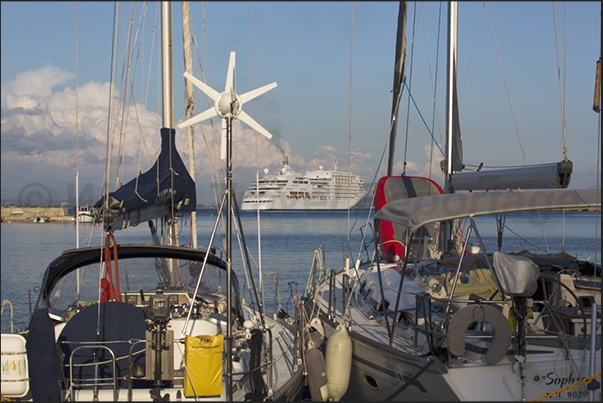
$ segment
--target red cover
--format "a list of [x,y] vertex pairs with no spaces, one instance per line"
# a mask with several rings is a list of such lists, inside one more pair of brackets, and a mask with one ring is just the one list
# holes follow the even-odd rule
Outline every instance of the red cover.
[[[413,176],[386,176],[380,178],[375,191],[375,205],[376,211],[379,211],[383,206],[389,202],[400,199],[414,197],[418,197],[444,193],[441,187],[435,182],[429,178]],[[381,248],[381,252],[382,258],[389,262],[394,263],[403,259],[404,255],[404,247],[402,243],[404,240],[403,234],[395,231],[395,226],[389,221],[383,220],[379,220],[378,229],[378,236]]]

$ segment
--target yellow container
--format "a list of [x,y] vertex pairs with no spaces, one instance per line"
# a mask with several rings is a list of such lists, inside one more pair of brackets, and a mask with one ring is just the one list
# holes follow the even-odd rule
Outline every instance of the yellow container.
[[223,352],[224,336],[221,334],[213,336],[186,336],[185,343],[185,356],[184,393],[186,397],[216,396],[220,396],[222,392]]

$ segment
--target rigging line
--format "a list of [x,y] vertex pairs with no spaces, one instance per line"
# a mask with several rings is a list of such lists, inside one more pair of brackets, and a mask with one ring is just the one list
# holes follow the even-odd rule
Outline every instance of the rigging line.
[[[150,55],[149,66],[153,65],[152,63],[154,52],[153,52],[157,29],[156,30],[157,25],[160,3],[157,3],[155,17],[153,25],[152,34],[152,39]],[[147,80],[146,97],[144,94],[144,82],[141,91],[143,92],[142,97],[144,106],[143,111],[147,110],[148,101],[150,92],[150,82],[151,76],[150,71],[151,69],[149,67],[149,72]],[[149,163],[153,161],[152,156],[150,154],[149,148],[146,142],[146,138],[141,134],[141,142],[146,152],[149,159]],[[142,78],[144,81],[144,73]],[[142,153],[142,146],[141,151]]]
[[437,141],[434,137],[433,134],[429,128],[422,114],[419,109],[419,108],[414,99],[414,98],[410,92],[410,87],[409,89],[407,85],[405,80],[403,83],[405,87],[409,90],[409,95],[410,99],[415,107],[415,108],[419,114],[419,116],[421,119],[431,137],[440,151],[442,156],[444,156],[444,153],[442,149]]
[[[79,137],[78,114],[78,21],[77,17],[78,13],[77,4],[77,0],[75,3],[75,122],[76,156],[76,181],[75,185],[76,199],[75,213],[76,229],[76,248],[79,248]],[[78,288],[77,294],[79,298],[79,272],[76,278],[78,282],[77,288]]]
[[116,32],[118,32],[117,25],[117,11],[118,5],[117,1],[114,5],[112,50],[111,55],[110,74],[109,101],[107,119],[107,136],[106,159],[106,167],[104,177],[105,191],[106,193],[104,211],[107,212],[109,207],[109,203],[108,199],[110,184],[110,166],[112,149],[111,134],[112,133],[111,126],[112,107],[114,71],[114,66],[116,62],[115,57],[117,38]]
[[[220,160],[217,146],[220,136],[214,123],[214,119],[210,119],[210,134],[213,147],[209,147],[208,139],[205,140],[210,164],[210,170],[212,175],[212,179],[215,186],[213,186],[215,205],[218,206],[221,196],[224,192],[220,182],[219,173],[221,160]],[[203,10],[203,23],[204,49],[206,66],[205,70],[206,78],[205,84],[209,84],[210,80],[209,78],[208,45],[207,37],[206,22],[206,2],[202,2]],[[222,222],[221,225],[222,236],[224,236],[224,225]],[[208,102],[210,108],[211,106],[211,102],[208,95]],[[213,152],[213,159],[210,153],[211,149]],[[224,169],[224,165],[220,168]]]
[[348,175],[347,186],[348,190],[347,201],[347,218],[348,240],[349,242],[350,224],[350,190],[351,182],[350,184],[351,170],[351,153],[352,131],[352,99],[353,77],[353,45],[354,23],[354,2],[352,2],[351,7],[351,37],[350,60],[350,91],[349,98],[350,96],[349,110],[349,123],[348,146]]
[[562,128],[563,150],[563,157],[565,161],[567,158],[567,150],[565,138],[566,138],[565,104],[565,79],[566,69],[565,65],[566,59],[566,52],[565,48],[566,44],[566,14],[565,12],[564,29],[564,68],[563,91],[562,88],[562,83],[560,71],[559,50],[556,17],[555,4],[556,3],[552,2],[553,10],[553,14],[555,37],[556,50],[557,62],[557,68],[559,88],[560,103],[561,111]]
[[[201,61],[199,49],[194,28],[195,27],[192,18],[190,22],[191,34],[191,39],[194,45],[193,47],[196,57],[195,67],[197,76],[203,79],[205,83],[209,83],[208,72],[208,66],[204,72]],[[207,159],[210,169],[210,174],[217,177],[217,169],[215,164],[216,149],[214,145],[214,158],[211,158],[208,136],[206,129],[206,125],[200,125],[201,132],[205,146],[209,158]],[[205,19],[205,2],[202,3],[203,17],[203,28],[205,48],[205,59],[207,63],[207,43]],[[197,89],[199,96],[200,111],[203,111],[203,97],[204,95],[201,90]],[[215,186],[214,188],[214,201],[216,206],[219,205],[218,195]],[[213,119],[210,119],[210,133],[215,134],[215,128]],[[208,101],[208,107],[211,108],[211,101],[208,95],[207,97]],[[217,179],[214,183],[218,183]]]
[[[210,134],[213,148],[210,148],[207,138],[205,136],[205,131],[203,130],[206,147],[210,163],[210,170],[212,177],[212,183],[216,186],[212,186],[214,194],[215,205],[220,206],[219,202],[225,192],[221,185],[219,176],[220,162],[219,151],[216,146],[218,137],[220,138],[221,133],[217,133],[216,127],[214,123],[214,119],[210,119]],[[209,72],[208,51],[207,28],[206,18],[207,20],[206,2],[202,2],[203,18],[203,27],[204,47],[205,61],[206,65],[205,72],[206,79],[205,83],[209,85]],[[225,237],[225,227],[224,220],[220,220],[220,226],[222,238],[223,240]],[[208,95],[208,105],[212,108],[210,98]],[[210,150],[213,150],[213,158],[212,158]],[[219,214],[221,212],[217,210]]]
[[[416,35],[417,27],[416,21],[417,17],[416,2],[414,6],[413,25],[413,37],[411,42],[410,55],[410,65],[409,76],[412,85],[412,74],[414,62],[414,43]],[[404,176],[406,172],[407,160],[407,155],[409,132],[409,120],[410,102],[408,102],[407,106],[406,127],[405,142],[403,162],[403,170],[402,175]],[[410,101],[410,86],[408,87],[408,96]],[[421,7],[419,11],[419,16],[421,15],[422,7],[422,2]]]
[[[505,74],[504,71],[500,54],[494,32],[488,8],[486,3],[484,1],[484,6],[486,10],[496,50],[506,90],[510,105],[513,118],[519,141],[525,165],[527,165],[527,160],[522,142],[521,137],[518,126],[516,117],[512,103]],[[538,215],[547,251],[549,250],[549,248],[540,211],[538,211]]]
[[117,159],[116,173],[115,186],[115,190],[117,190],[118,186],[120,166],[122,163],[123,158],[122,153],[122,142],[126,143],[125,142],[124,133],[124,118],[126,101],[127,87],[129,75],[130,65],[131,61],[130,50],[132,38],[133,21],[135,4],[133,1],[130,22],[130,27],[128,41],[128,46],[126,56],[126,71],[124,85],[124,91],[123,95],[121,123],[120,132],[120,136]]
[[543,163],[539,164],[534,164],[514,165],[500,166],[492,165],[478,164],[480,165],[470,164],[464,164],[466,168],[467,167],[473,167],[478,168],[476,167],[487,168],[522,168],[529,167],[546,166],[551,164],[549,163]]
[[497,54],[507,94],[509,101],[514,122],[519,141],[524,161],[527,165],[527,161],[519,130],[517,121],[511,99],[506,78],[503,67],[501,58],[496,39],[494,34],[493,27],[490,16],[489,11],[485,2],[484,3],[484,7],[485,7],[489,22]]
[[472,61],[474,55],[480,28],[482,23],[483,15],[485,7],[485,2],[484,4],[484,8],[482,8],[482,12],[481,12],[476,34],[475,39],[472,50],[471,57],[470,55],[469,63],[466,74],[460,99],[459,100],[459,108],[460,106],[463,98],[464,92],[468,79],[468,77]]
[[[433,95],[432,119],[431,128],[431,132],[433,132],[435,124],[435,119],[437,112],[437,105],[436,101],[437,97],[437,81],[438,77],[439,57],[440,34],[441,28],[441,15],[442,3],[439,4],[438,25],[436,47],[435,75],[435,82],[432,81]],[[432,179],[432,173],[433,155],[434,141],[432,137],[430,147],[429,174],[428,178]],[[423,25],[425,38],[427,44],[427,37],[424,23]],[[431,65],[429,62],[430,68],[430,78],[431,76]],[[424,20],[424,16],[422,19]],[[440,141],[442,140],[440,137]]]
[[[258,205],[256,215],[257,213],[257,234],[258,250],[259,294],[260,292],[259,298],[262,310],[265,309],[264,290],[262,270],[263,268],[262,264],[261,233],[261,229],[260,210]],[[252,37],[252,48],[253,70],[253,88],[257,89],[256,77],[255,28],[254,7],[254,3],[251,1]],[[256,173],[256,194],[259,195],[259,170],[258,147],[258,139],[261,134],[255,131],[255,151]],[[257,97],[254,100],[254,118],[257,122]],[[251,267],[249,275],[252,276]],[[274,291],[277,293],[278,289]]]
[[[601,114],[599,111],[598,116],[598,135],[597,150],[596,181],[597,197],[597,201],[600,202],[601,193],[600,191],[600,164],[601,142]],[[599,235],[598,227],[600,223],[600,215],[601,209],[597,209],[595,216],[595,244],[596,246]],[[595,265],[597,261],[597,254],[600,249],[595,247],[594,259]]]

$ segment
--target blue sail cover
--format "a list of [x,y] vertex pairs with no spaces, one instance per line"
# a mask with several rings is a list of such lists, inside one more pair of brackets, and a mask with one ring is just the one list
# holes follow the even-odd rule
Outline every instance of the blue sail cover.
[[110,224],[113,230],[124,229],[130,226],[135,226],[143,222],[175,213],[186,213],[194,211],[196,207],[196,191],[195,184],[175,147],[175,129],[161,128],[161,153],[153,165],[147,172],[139,175],[113,192],[108,195],[108,215],[105,211],[105,195],[94,204],[96,216],[102,218],[106,226]]

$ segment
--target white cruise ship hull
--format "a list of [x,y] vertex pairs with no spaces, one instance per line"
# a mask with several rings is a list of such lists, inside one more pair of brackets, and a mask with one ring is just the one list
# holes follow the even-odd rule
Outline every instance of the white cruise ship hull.
[[279,170],[269,176],[267,168],[264,170],[265,176],[252,184],[245,193],[240,207],[242,211],[267,210],[345,210],[355,208],[363,201],[367,194],[364,188],[362,179],[357,175],[346,172],[339,171],[337,162],[333,170],[324,170],[321,165],[318,170],[309,171],[304,174],[296,173],[288,164],[286,157]]
[[302,198],[294,199],[284,194],[274,197],[259,200],[245,199],[243,204],[241,210],[290,210],[345,210],[357,207],[363,200],[367,193],[363,192],[352,200],[314,200],[306,198]]

